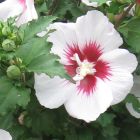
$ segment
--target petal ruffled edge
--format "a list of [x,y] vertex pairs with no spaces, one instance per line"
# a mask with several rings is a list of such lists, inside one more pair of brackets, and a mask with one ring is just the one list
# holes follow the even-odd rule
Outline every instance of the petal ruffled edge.
[[111,104],[111,103],[113,99],[112,93],[110,89],[107,84],[104,83],[101,79],[97,78],[97,85],[95,91],[91,94],[87,96],[87,95],[82,93],[78,93],[78,91],[75,93],[71,93],[73,94],[69,100],[64,104],[67,111],[72,117],[79,119],[85,120],[87,122],[93,121],[97,119],[101,113],[105,112]]
[[60,107],[60,106],[64,104],[69,97],[70,97],[72,92],[74,92],[75,88],[75,85],[71,83],[64,79],[61,79],[61,78],[57,76],[53,78],[51,78],[45,74],[35,74],[35,84],[34,86],[36,93],[35,93],[40,104],[46,107],[51,109]]

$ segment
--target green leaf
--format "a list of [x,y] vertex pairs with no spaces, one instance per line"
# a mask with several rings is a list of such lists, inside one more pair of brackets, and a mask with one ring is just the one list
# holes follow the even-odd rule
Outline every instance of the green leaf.
[[139,33],[132,31],[128,31],[128,35],[127,40],[128,45],[130,45],[136,53],[140,53],[140,44],[139,46],[140,42],[140,33]]
[[24,107],[25,108],[28,104],[30,100],[30,93],[31,93],[30,89],[25,89],[22,88],[18,89],[18,97],[19,97],[21,98],[17,100],[17,104],[20,106]]
[[111,113],[104,113],[98,118],[97,122],[103,127],[105,127],[112,123],[112,122],[115,117],[115,115]]
[[4,115],[5,114],[10,110],[14,109],[15,108],[17,104],[23,107],[25,107],[28,103],[30,100],[30,95],[29,97],[30,91],[31,90],[25,89],[21,89],[16,87],[12,84],[10,80],[5,77],[1,77],[3,78],[0,78],[0,114]]
[[50,2],[48,2],[49,0],[47,2],[47,5],[49,5],[48,10],[49,8],[49,14],[54,14],[55,16],[62,17],[62,19],[65,19],[66,16],[67,19],[71,19],[73,18],[74,20],[79,16],[85,13],[83,12],[84,10],[82,9],[77,5],[78,1],[74,0],[58,0],[52,1],[52,0],[50,1],[53,3],[49,4]]
[[65,139],[66,140],[79,140],[78,137],[78,135],[76,131],[74,130],[76,129],[71,129],[72,132],[68,132],[68,134],[66,134]]
[[28,140],[44,140],[41,138],[28,138],[30,139],[25,139]]
[[33,37],[38,33],[44,30],[46,30],[46,29],[50,23],[56,19],[56,17],[52,16],[49,16],[45,17],[41,17],[37,20],[36,21],[32,21],[26,28],[25,33],[24,42],[26,42]]
[[95,133],[91,131],[87,129],[88,130],[81,131],[83,132],[79,133],[78,138],[78,140],[93,140],[93,133]]
[[12,126],[13,125],[14,115],[13,117],[13,112],[7,112],[9,113],[3,116],[0,116],[0,128],[2,128],[6,130]]
[[48,54],[50,51],[50,47],[51,49],[49,42],[48,44],[44,38],[34,38],[32,39],[28,42],[24,44],[21,46],[20,47],[17,51],[16,53],[17,57],[21,58],[24,64],[26,65],[30,64],[31,61],[40,56],[43,54]]
[[131,20],[126,24],[121,27],[120,27],[119,31],[122,33],[125,38],[126,43],[130,46],[131,46],[131,47],[133,50],[134,51],[137,53],[140,53],[140,44],[139,46],[140,42],[140,25],[139,27],[140,23],[140,18],[135,18]]
[[25,65],[27,71],[30,72],[45,73],[49,75],[51,77],[58,75],[62,77],[69,78],[64,69],[63,64],[62,66],[59,62],[59,57],[55,56],[57,55],[49,54],[51,48],[51,44],[45,41],[47,40],[43,38],[34,38],[27,42],[27,43],[22,45],[17,51],[16,53],[17,57],[21,58],[23,62],[23,65]]
[[30,72],[42,73],[46,73],[47,74],[51,77],[58,75],[62,77],[67,77],[68,79],[68,76],[67,76],[65,71],[63,65],[60,64],[58,60],[59,60],[59,57],[56,56],[52,54],[45,54],[47,55],[42,55],[35,59],[27,66],[27,70]]
[[111,125],[106,126],[108,127],[103,128],[102,134],[104,134],[102,135],[106,137],[110,136],[111,137],[117,135],[119,132],[119,128],[115,127],[117,126]]
[[[120,127],[121,128],[119,132],[118,139],[119,140],[140,140],[140,132],[139,134],[140,130],[139,119],[135,119],[134,117],[126,116],[121,116],[122,118],[122,120],[118,122],[118,124]],[[123,120],[123,117],[125,118]]]

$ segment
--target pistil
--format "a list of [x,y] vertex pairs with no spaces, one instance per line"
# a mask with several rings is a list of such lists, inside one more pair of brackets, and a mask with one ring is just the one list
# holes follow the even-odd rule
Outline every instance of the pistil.
[[96,71],[95,67],[94,69],[95,63],[90,62],[85,59],[84,61],[81,61],[78,55],[79,54],[74,54],[72,58],[71,59],[77,62],[78,66],[76,69],[76,74],[73,78],[73,80],[78,81],[82,80],[86,77],[84,76],[90,75],[94,75],[94,74]]

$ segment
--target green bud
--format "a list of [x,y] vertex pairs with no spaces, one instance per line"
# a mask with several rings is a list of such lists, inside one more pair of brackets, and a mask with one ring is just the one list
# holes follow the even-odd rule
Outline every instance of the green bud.
[[6,26],[8,25],[3,25],[5,26],[2,28],[2,34],[6,36],[9,36],[7,35],[11,34],[11,30],[10,27]]
[[16,58],[16,61],[19,63],[17,64],[22,64],[22,59],[20,58]]
[[11,33],[11,37],[10,35],[9,39],[16,41],[16,34],[15,33]]
[[20,69],[15,65],[11,65],[13,66],[9,66],[7,70],[7,76],[12,79],[16,79],[19,78],[20,74],[21,76],[21,72]]
[[15,42],[13,40],[7,39],[2,42],[2,46],[5,51],[13,51],[16,47]]

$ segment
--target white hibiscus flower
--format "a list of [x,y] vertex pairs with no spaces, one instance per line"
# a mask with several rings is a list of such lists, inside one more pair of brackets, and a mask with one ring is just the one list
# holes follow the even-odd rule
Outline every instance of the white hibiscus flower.
[[47,75],[43,74],[35,74],[35,85],[36,95],[41,105],[42,105],[48,108],[57,108],[64,104],[67,111],[70,115],[76,118],[84,120],[87,122],[93,121],[97,119],[101,113],[105,112],[109,106],[118,103],[122,101],[130,91],[133,85],[133,77],[131,73],[135,70],[137,65],[137,61],[135,56],[124,49],[119,49],[123,42],[123,41],[118,32],[114,28],[113,24],[109,22],[108,18],[98,11],[94,10],[95,11],[90,11],[84,16],[79,17],[75,23],[55,23],[50,26],[51,29],[57,29],[54,32],[49,34],[48,41],[53,43],[51,52],[58,55],[61,59],[60,61],[64,66],[67,72],[71,77],[73,79],[74,83],[61,78],[57,76],[51,79]]
[[8,134],[10,133],[2,129],[0,129],[0,140],[12,140],[12,138],[10,134]]
[[[138,99],[140,103],[140,76],[134,76],[134,85],[131,91],[132,94],[138,98]],[[133,107],[132,103],[126,103],[126,106],[131,115],[137,118],[140,118],[140,113],[137,112]]]
[[38,17],[37,13],[34,6],[34,0],[7,0],[1,3],[0,4],[0,20],[4,20],[5,21],[10,17],[18,16],[19,14],[19,17],[17,19],[17,26],[21,25],[22,24],[26,23],[34,19],[37,19]]

